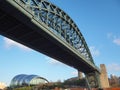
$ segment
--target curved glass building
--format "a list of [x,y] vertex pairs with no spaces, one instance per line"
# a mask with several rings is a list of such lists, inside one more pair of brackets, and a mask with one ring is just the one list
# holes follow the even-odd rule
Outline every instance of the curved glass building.
[[29,75],[22,74],[15,76],[11,81],[10,87],[17,87],[26,86],[35,85],[48,83],[48,79],[47,81],[45,78],[37,76],[38,75]]

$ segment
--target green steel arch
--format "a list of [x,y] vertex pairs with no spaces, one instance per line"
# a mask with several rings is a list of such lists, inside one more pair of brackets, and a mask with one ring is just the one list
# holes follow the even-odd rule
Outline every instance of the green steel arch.
[[[21,3],[22,6],[30,10],[28,11],[33,14],[35,19],[37,19],[40,23],[44,23],[48,28],[49,26],[49,30],[51,31],[59,37],[60,37],[61,40],[63,40],[68,43],[80,54],[83,59],[84,60],[96,68],[96,71],[97,69],[99,73],[99,69],[96,67],[91,54],[86,42],[82,34],[79,29],[75,23],[70,17],[70,16],[58,7],[55,5],[51,3],[46,0],[15,0],[20,3]],[[99,87],[98,84],[99,82],[95,80],[96,77],[96,79],[99,78],[95,76],[99,76],[98,73],[95,72],[93,73],[86,74],[86,76],[91,87],[97,87],[95,86]],[[91,79],[92,77],[93,79]]]
[[20,3],[25,7],[29,9],[29,10],[39,22],[43,23],[49,27],[49,31],[50,30],[59,36],[60,38],[68,43],[76,49],[83,58],[86,58],[83,60],[87,60],[91,62],[90,63],[94,64],[94,62],[92,56],[88,47],[84,38],[79,29],[72,19],[62,10],[58,7],[51,3],[46,0],[14,0]]
[[[73,53],[77,56],[83,60],[84,61],[80,61],[83,62],[87,65],[86,66],[90,66],[92,69],[91,71],[87,70],[87,71],[90,71],[85,73],[87,78],[90,85],[88,86],[99,87],[100,87],[98,79],[100,71],[99,70],[96,66],[93,60],[92,56],[84,38],[82,34],[77,26],[71,18],[62,10],[58,7],[51,3],[46,0],[0,0],[1,2],[10,3],[12,5],[24,14],[29,18],[31,19],[32,23],[36,24],[36,26],[44,25],[43,26],[49,31],[45,31],[53,34],[50,36],[54,35],[53,38],[55,35],[55,39],[57,36],[57,38],[66,43],[61,43],[66,46],[69,45],[70,48],[67,49],[70,49],[72,51],[72,55]],[[0,32],[6,32],[4,33],[7,37],[6,33],[7,35],[9,31],[0,30],[2,31]],[[17,39],[15,37],[14,40],[19,41],[20,41],[20,38],[19,36]],[[17,26],[11,29],[15,30],[13,29],[17,27]],[[12,38],[12,36],[10,36],[8,37]],[[20,42],[24,44],[26,43]],[[23,22],[25,21],[20,20]],[[18,15],[17,19],[19,17]],[[20,27],[19,24],[18,27]],[[84,67],[82,68],[85,68],[85,65]],[[32,27],[28,28],[29,29]],[[36,34],[38,35],[37,32]],[[16,36],[17,37],[17,33]],[[19,40],[17,40],[18,38]],[[9,10],[8,11],[9,13]],[[23,36],[24,38],[24,35]]]

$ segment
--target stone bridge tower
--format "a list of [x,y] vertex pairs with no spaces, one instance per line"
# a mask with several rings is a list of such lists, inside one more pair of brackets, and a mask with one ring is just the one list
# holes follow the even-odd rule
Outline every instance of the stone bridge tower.
[[108,88],[109,86],[109,84],[107,72],[106,68],[104,64],[100,64],[101,75],[100,76],[101,87],[104,88]]

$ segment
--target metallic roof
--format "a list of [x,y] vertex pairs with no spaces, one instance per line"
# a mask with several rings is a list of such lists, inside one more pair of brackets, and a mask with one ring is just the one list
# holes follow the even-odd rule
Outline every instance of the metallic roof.
[[11,86],[12,87],[21,86],[34,84],[35,83],[30,83],[33,79],[38,80],[38,84],[41,83],[49,83],[47,82],[49,81],[44,78],[37,75],[30,75],[22,74],[18,74],[20,75],[16,75],[11,81],[10,87]]

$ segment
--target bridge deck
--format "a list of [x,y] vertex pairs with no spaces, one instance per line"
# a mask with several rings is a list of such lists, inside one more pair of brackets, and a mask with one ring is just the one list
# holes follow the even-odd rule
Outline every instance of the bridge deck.
[[[79,57],[65,46],[64,45],[60,45],[62,44],[54,38],[52,37],[47,33],[42,30],[42,28],[38,27],[36,24],[31,21],[31,19],[14,7],[8,3],[4,2],[1,2],[0,11],[0,34],[7,37],[12,39],[31,48],[49,56],[58,60],[62,62],[79,70],[85,73],[88,73],[96,70],[96,68],[83,61],[82,58]],[[45,26],[44,28],[46,28]]]

